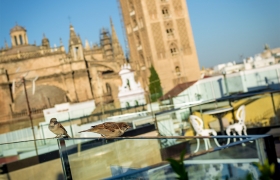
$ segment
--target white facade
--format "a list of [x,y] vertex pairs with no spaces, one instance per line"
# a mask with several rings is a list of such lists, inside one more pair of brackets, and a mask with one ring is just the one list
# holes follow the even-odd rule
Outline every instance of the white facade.
[[89,101],[78,103],[69,104],[71,103],[56,104],[54,108],[44,109],[43,112],[45,120],[44,124],[45,123],[49,123],[50,119],[53,118],[57,118],[58,121],[64,121],[66,120],[78,118],[90,115],[96,107],[95,104],[94,100],[90,100],[92,101]]
[[268,58],[262,58],[260,54],[259,54],[254,57],[256,58],[253,58],[251,57],[245,60],[245,59],[243,60],[244,64],[244,69],[246,70],[258,68],[267,66],[275,64],[275,58],[273,56]]
[[[203,79],[198,80],[198,81],[177,95],[177,97],[173,97],[173,101],[175,108],[180,107],[183,105],[196,103],[200,101],[206,101],[215,99],[220,98],[232,93],[247,92],[263,89],[269,88],[274,89],[280,89],[280,64],[276,64],[260,68],[259,68],[240,71],[236,73],[226,74],[225,76],[221,75],[210,77]],[[227,83],[228,88],[225,87]]]
[[264,58],[260,55],[262,54],[258,54],[253,58],[254,57],[250,57],[248,58],[243,60],[243,63],[237,64],[235,62],[231,62],[214,66],[214,73],[217,74],[225,73],[228,74],[235,73],[240,71],[247,70],[264,67],[269,66],[275,64],[275,59],[273,56],[266,58]]
[[129,107],[146,104],[145,96],[145,92],[143,88],[141,86],[140,82],[136,83],[134,77],[134,73],[131,69],[131,67],[129,64],[125,64],[121,67],[121,72],[120,70],[119,74],[121,77],[122,81],[122,85],[123,86],[119,87],[119,92],[118,97],[122,108]]

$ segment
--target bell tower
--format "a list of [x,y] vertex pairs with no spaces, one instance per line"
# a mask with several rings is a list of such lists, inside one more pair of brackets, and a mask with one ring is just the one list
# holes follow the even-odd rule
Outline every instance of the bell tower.
[[83,48],[81,40],[79,36],[77,36],[74,30],[74,28],[71,24],[70,27],[70,31],[69,48],[69,52],[73,59],[74,60],[82,60],[84,59]]
[[10,35],[12,44],[12,48],[13,47],[21,45],[27,45],[28,43],[27,33],[26,29],[21,26],[17,25],[10,30]]

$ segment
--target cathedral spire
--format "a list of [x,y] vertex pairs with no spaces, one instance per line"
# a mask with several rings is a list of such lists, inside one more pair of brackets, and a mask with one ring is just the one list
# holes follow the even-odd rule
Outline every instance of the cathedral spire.
[[72,24],[70,24],[70,39],[78,38],[77,37],[77,36],[75,32],[74,27],[73,28]]
[[112,18],[110,17],[111,32],[111,36],[113,49],[115,60],[120,61],[120,63],[123,63],[124,59],[124,56],[123,51],[118,39],[117,34],[115,30],[115,28],[112,21]]
[[110,17],[111,32],[112,36],[111,34],[112,38],[112,43],[119,43],[117,35],[112,21],[112,18]]

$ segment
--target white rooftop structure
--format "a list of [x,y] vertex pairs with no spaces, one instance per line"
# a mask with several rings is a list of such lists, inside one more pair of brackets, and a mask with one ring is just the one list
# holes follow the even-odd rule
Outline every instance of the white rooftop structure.
[[52,118],[57,118],[58,121],[64,121],[66,120],[78,118],[90,115],[96,107],[95,104],[94,100],[90,100],[90,101],[83,102],[70,104],[70,103],[57,104],[54,108],[44,109],[43,112],[45,119],[46,123],[49,123],[49,120]]
[[125,64],[121,67],[121,71],[119,73],[120,77],[121,75],[122,82],[122,86],[119,87],[119,90],[118,97],[120,101],[121,107],[123,108],[131,106],[135,106],[139,105],[146,104],[145,97],[145,92],[143,88],[141,86],[140,82],[137,83],[134,78],[134,73],[131,69],[131,68],[130,64]]

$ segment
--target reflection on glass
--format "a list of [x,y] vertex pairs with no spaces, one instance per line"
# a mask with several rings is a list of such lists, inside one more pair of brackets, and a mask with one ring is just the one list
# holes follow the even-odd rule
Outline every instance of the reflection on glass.
[[[91,139],[59,139],[60,148],[61,154],[68,157],[63,158],[64,168],[69,170],[73,179],[147,179],[172,179],[177,177],[166,160],[168,158],[178,158],[184,148],[187,152],[184,163],[191,179],[204,179],[207,177],[222,179],[231,178],[245,178],[248,173],[250,173],[257,178],[260,175],[258,169],[251,164],[254,162],[261,162],[268,157],[262,147],[264,146],[262,137],[247,137],[247,139],[243,137],[243,141],[232,142],[229,146],[225,145],[221,147],[215,145],[213,138],[209,139],[213,146],[206,151],[203,142],[197,153],[194,153],[197,140],[193,137],[186,138],[182,137],[164,138],[157,137],[151,138],[141,138]],[[164,140],[175,142],[174,144],[167,146],[161,146]],[[224,137],[216,138],[226,142],[228,139]],[[267,151],[270,148],[266,147]]]

